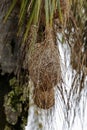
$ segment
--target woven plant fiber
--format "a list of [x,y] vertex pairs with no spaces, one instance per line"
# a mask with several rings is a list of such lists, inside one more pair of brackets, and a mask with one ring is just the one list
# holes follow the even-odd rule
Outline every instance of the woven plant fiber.
[[48,33],[47,32],[47,36],[45,41],[43,42],[45,43],[36,43],[31,54],[29,56],[29,73],[31,78],[33,82],[35,87],[38,87],[44,91],[45,89],[45,91],[52,88],[60,82],[61,76],[60,62],[59,58],[59,54],[58,50],[57,45],[56,46],[53,39],[53,35]]
[[51,89],[46,91],[42,91],[41,89],[37,88],[35,88],[34,93],[34,101],[36,105],[40,108],[47,109],[51,108],[55,103],[54,94],[54,90],[52,87]]

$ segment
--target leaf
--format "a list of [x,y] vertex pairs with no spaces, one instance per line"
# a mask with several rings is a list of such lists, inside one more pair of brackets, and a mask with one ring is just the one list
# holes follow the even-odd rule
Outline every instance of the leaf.
[[35,24],[33,25],[37,27],[37,24],[39,20],[39,14],[41,5],[41,1],[43,0],[34,0],[33,3],[32,9],[30,14],[28,22],[26,27],[26,31],[24,35],[24,40],[23,41],[24,43],[26,39],[31,26],[31,24]]
[[25,15],[26,14],[29,3],[29,0],[24,1],[26,0],[22,0],[20,9],[19,18],[19,24],[18,22],[19,27],[17,35],[19,35],[20,34],[23,23],[24,23]]
[[49,0],[45,0],[45,9],[46,21],[46,26],[50,25],[49,24]]
[[23,42],[25,42],[26,39],[30,28],[32,22],[34,17],[35,11],[36,0],[34,0],[33,3],[31,11],[28,22],[27,21],[26,30],[24,36]]
[[53,0],[52,1],[50,4],[50,8],[51,6],[50,11],[50,26],[52,26],[53,18],[54,13],[56,6],[56,2],[57,1]]
[[9,16],[13,10],[13,9],[15,6],[17,2],[17,0],[13,0],[13,2],[10,7],[4,19],[4,24],[6,22]]

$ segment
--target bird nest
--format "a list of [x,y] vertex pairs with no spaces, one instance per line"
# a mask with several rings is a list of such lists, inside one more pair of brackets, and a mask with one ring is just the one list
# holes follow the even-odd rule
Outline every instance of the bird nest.
[[57,46],[55,45],[52,39],[49,40],[51,41],[45,41],[48,43],[44,44],[46,43],[40,44],[42,43],[36,43],[36,44],[33,50],[32,54],[30,54],[29,59],[29,74],[34,84],[34,86],[38,87],[44,91],[45,89],[45,91],[52,88],[60,82],[61,76],[60,62],[59,58],[59,54]]
[[36,105],[40,108],[47,109],[51,108],[55,103],[54,94],[54,90],[52,87],[51,89],[46,91],[42,91],[41,89],[37,88],[35,88],[34,93],[34,101]]
[[32,51],[29,56],[29,73],[30,77],[34,84],[35,90],[35,102],[39,107],[43,108],[47,108],[51,107],[54,103],[54,94],[53,87],[57,85],[59,82],[60,84],[61,76],[61,71],[60,67],[59,52],[57,46],[55,43],[53,34],[52,30],[48,29],[50,30],[46,32],[46,38],[43,43],[36,43],[33,48]]

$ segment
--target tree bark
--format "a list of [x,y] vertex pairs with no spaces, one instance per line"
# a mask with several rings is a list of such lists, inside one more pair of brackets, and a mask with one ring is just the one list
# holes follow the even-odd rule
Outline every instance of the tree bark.
[[5,1],[0,1],[0,33],[1,31],[0,36],[0,68],[2,71],[2,73],[10,73],[14,71],[17,65],[16,62],[17,64],[17,58],[19,45],[19,41],[17,37],[17,28],[18,20],[18,16],[17,14],[19,10],[17,6],[16,7],[6,22],[5,24],[3,21],[5,16],[7,12],[9,7],[11,4],[11,0],[3,0]]

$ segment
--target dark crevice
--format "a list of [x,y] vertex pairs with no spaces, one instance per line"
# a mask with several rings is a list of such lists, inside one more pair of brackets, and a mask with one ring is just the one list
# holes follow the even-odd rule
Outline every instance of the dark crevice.
[[4,111],[4,105],[3,107],[4,103],[4,97],[11,89],[11,87],[9,85],[9,80],[11,76],[12,75],[6,74],[2,76],[0,73],[0,130],[4,130],[4,128],[6,124],[6,117]]

